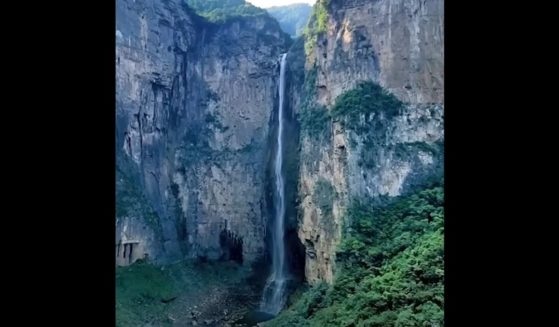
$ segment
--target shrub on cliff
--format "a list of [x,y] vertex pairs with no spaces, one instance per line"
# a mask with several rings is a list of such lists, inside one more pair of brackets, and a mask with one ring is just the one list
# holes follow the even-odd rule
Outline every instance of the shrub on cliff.
[[338,97],[332,111],[332,118],[345,118],[350,128],[357,124],[361,115],[369,115],[374,113],[379,114],[383,114],[389,117],[396,116],[403,105],[401,101],[393,95],[388,92],[378,84],[369,81],[358,83],[355,88],[344,93]]
[[313,7],[309,21],[303,32],[305,40],[305,52],[307,56],[312,52],[316,45],[318,41],[318,36],[323,33],[327,31],[328,17],[328,10],[327,10],[330,0],[318,0]]

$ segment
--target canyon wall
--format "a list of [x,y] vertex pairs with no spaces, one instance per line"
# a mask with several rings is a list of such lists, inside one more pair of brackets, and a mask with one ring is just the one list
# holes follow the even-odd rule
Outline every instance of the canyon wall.
[[[309,282],[333,281],[335,269],[335,251],[347,223],[344,219],[347,207],[353,199],[368,200],[397,196],[443,173],[444,131],[443,125],[444,39],[444,15],[443,0],[319,0],[314,11],[324,10],[325,28],[308,47],[306,61],[306,80],[310,107],[315,108],[314,115],[321,110],[329,112],[341,96],[365,81],[375,82],[404,103],[395,115],[389,115],[382,112],[361,115],[358,122],[359,128],[349,129],[342,119],[329,119],[323,134],[301,132],[301,146],[299,180],[300,215],[298,235],[306,250],[305,276]],[[299,105],[298,112],[306,110]],[[315,14],[314,21],[322,18]]]
[[140,242],[139,257],[146,255],[156,262],[168,262],[185,258],[230,259],[252,262],[264,254],[266,226],[268,217],[265,190],[266,167],[268,162],[272,114],[277,101],[278,58],[289,48],[289,36],[282,32],[277,22],[268,16],[233,18],[221,23],[211,23],[197,15],[180,0],[118,0],[116,10],[116,118],[117,195],[116,244],[132,240]]
[[[117,210],[115,246],[119,265],[146,257],[161,263],[187,258],[224,259],[253,262],[265,254],[266,231],[272,206],[270,164],[275,144],[279,57],[292,45],[288,35],[282,32],[277,22],[267,15],[231,18],[219,23],[212,23],[196,14],[180,0],[118,0],[117,4],[116,31],[116,174]],[[304,270],[308,282],[332,281],[335,273],[335,252],[347,225],[346,212],[352,200],[374,201],[403,194],[443,174],[444,146],[444,41],[443,0],[319,0],[310,27],[319,21],[322,28],[315,36],[295,41],[288,55],[285,156],[287,213],[286,236],[293,267]],[[361,114],[355,126],[350,127],[344,117],[334,117],[331,112],[339,100],[364,82],[376,83],[403,103],[396,113],[378,112]],[[122,258],[125,244],[132,244],[134,258]],[[310,130],[300,119],[318,122],[321,128]]]

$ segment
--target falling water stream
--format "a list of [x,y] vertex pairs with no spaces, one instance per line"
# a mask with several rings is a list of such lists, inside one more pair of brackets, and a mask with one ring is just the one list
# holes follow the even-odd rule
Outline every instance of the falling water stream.
[[273,315],[277,315],[283,307],[286,299],[285,294],[287,278],[284,237],[285,231],[284,225],[285,211],[284,186],[284,180],[282,172],[283,154],[283,144],[282,140],[283,134],[283,116],[286,60],[287,54],[283,54],[281,58],[280,72],[279,91],[278,125],[277,142],[277,146],[275,158],[275,194],[274,198],[275,210],[275,217],[272,233],[272,272],[265,286],[261,303],[260,310]]

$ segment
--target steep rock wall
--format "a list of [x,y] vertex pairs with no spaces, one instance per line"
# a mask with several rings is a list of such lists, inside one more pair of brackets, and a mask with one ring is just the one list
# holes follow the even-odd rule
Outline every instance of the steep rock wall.
[[312,103],[319,110],[330,110],[340,96],[364,81],[373,81],[397,97],[404,105],[395,116],[381,114],[361,115],[358,130],[350,130],[343,123],[343,119],[329,120],[321,136],[302,132],[301,141],[299,238],[306,248],[305,276],[309,282],[333,281],[335,269],[335,251],[343,232],[345,210],[352,199],[378,199],[380,195],[395,196],[404,193],[434,176],[441,176],[443,169],[444,136],[443,125],[444,38],[443,29],[443,0],[332,0],[323,2],[327,13],[327,30],[319,35],[306,59],[307,82],[312,90]]
[[[116,31],[116,84],[117,126],[116,131],[117,165],[130,182],[119,189],[117,180],[117,196],[132,187],[142,191],[135,194],[135,201],[144,203],[144,208],[117,211],[117,241],[126,238],[140,238],[144,251],[157,262],[166,262],[186,257],[225,258],[242,248],[242,259],[251,262],[263,254],[267,214],[264,193],[265,173],[271,118],[277,94],[277,61],[281,53],[286,51],[290,39],[270,17],[233,18],[222,24],[212,24],[194,14],[191,9],[178,0],[118,0],[117,4]],[[227,235],[236,242],[228,242],[222,235]],[[230,244],[235,244],[236,249],[229,249]]]

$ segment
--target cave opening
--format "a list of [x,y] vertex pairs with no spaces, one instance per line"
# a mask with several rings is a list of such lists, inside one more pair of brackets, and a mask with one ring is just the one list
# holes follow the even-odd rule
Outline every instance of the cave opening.
[[134,244],[130,243],[132,244],[129,244],[129,250],[128,259],[128,263],[130,264],[132,263],[132,259],[133,247]]
[[243,239],[232,232],[225,229],[220,232],[220,244],[222,252],[221,260],[227,261],[229,260],[234,261],[240,264],[244,263],[243,262]]
[[[117,265],[122,266],[133,264],[140,256],[138,253],[139,246],[140,242],[138,241],[125,241],[119,240],[115,246],[116,250],[116,261]],[[143,255],[147,258],[147,253]]]
[[121,243],[120,241],[117,245],[116,255],[117,259],[120,254]]

